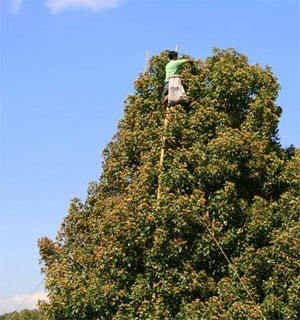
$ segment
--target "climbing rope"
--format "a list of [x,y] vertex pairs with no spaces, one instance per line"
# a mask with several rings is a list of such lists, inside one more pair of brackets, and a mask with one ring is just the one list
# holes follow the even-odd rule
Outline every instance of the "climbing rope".
[[41,280],[37,286],[36,284],[36,286],[25,298],[17,307],[8,320],[14,319],[17,314],[17,311],[24,305],[26,301],[30,299],[38,288],[43,284],[44,280],[42,280],[42,282]]
[[228,264],[233,271],[235,275],[238,279],[242,285],[244,289],[254,305],[256,309],[260,314],[261,315],[263,320],[266,320],[260,308],[255,301],[251,294],[246,285],[242,279],[239,275],[238,272],[232,263],[229,258],[226,254],[221,245],[214,235],[213,233],[208,226],[200,216],[197,216],[198,222],[199,220],[201,224],[205,226],[205,227],[209,233],[209,234],[216,244],[228,263]]
[[[217,245],[222,254],[225,258],[229,266],[233,271],[235,275],[239,281],[242,285],[245,291],[255,307],[262,317],[263,320],[266,320],[260,308],[255,301],[243,280],[239,275],[238,272],[223,249],[221,245],[216,238],[213,233],[203,219],[199,215],[197,218],[200,223],[205,226],[210,235],[213,240]],[[170,108],[167,106],[165,119],[164,121],[164,125],[161,142],[161,150],[159,166],[158,188],[157,189],[157,210],[159,207],[160,202],[162,185],[163,165],[165,152],[166,136],[167,129],[170,119]]]
[[157,193],[157,198],[158,206],[159,208],[159,204],[161,193],[162,178],[163,172],[163,164],[165,151],[166,135],[168,125],[170,118],[170,109],[168,106],[166,110],[166,115],[165,117],[163,130],[161,142],[161,150],[159,166],[158,186]]

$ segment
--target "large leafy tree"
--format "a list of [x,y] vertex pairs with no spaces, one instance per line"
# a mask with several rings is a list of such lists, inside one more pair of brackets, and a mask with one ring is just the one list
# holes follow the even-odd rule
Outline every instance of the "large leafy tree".
[[90,184],[85,202],[74,198],[54,242],[44,237],[38,241],[49,300],[41,304],[47,319],[300,319],[299,293],[300,287],[299,269],[300,203],[300,153],[292,148],[285,150],[280,145],[277,133],[281,109],[275,103],[280,87],[270,67],[263,68],[258,65],[250,65],[247,57],[233,49],[224,50],[214,49],[211,57],[183,66],[180,74],[190,101],[167,109],[161,102],[167,51],[151,59],[149,71],[139,76],[135,83],[135,93],[126,99],[124,117],[120,120],[117,132],[104,151],[103,170],[99,182]]

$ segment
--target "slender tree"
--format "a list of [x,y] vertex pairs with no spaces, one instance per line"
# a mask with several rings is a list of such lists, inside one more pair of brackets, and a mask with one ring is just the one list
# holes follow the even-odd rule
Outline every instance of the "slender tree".
[[212,56],[182,67],[182,78],[189,100],[184,104],[167,108],[161,104],[161,97],[167,53],[152,57],[149,70],[135,80],[135,93],[127,98],[124,109],[124,117],[120,120],[116,134],[103,152],[103,171],[99,181],[90,184],[86,201],[73,199],[68,212],[54,241],[43,237],[38,242],[49,301],[41,304],[46,319],[225,319],[300,319],[299,295],[300,285],[299,273],[300,154],[292,148],[285,150],[280,145],[277,131],[281,108],[275,103],[280,87],[269,66],[250,65],[247,57],[233,49],[221,50],[214,48]]

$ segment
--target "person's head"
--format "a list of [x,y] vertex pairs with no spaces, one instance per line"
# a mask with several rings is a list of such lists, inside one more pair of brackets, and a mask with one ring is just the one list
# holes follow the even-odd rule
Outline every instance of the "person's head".
[[178,52],[174,51],[170,51],[168,55],[168,56],[170,60],[174,60],[178,59]]

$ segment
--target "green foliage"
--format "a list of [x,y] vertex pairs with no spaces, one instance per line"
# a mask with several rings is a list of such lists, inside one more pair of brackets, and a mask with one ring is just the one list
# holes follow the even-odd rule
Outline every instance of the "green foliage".
[[0,320],[40,320],[44,319],[42,314],[41,311],[37,310],[29,310],[25,309],[19,312],[8,313],[1,315],[0,316]]
[[[277,130],[281,109],[275,102],[280,87],[270,68],[249,64],[248,58],[232,49],[226,50],[214,49],[213,55],[204,61],[198,60],[181,68],[182,80],[190,100],[167,111],[160,102],[167,56],[166,51],[151,59],[149,72],[140,75],[135,82],[135,93],[129,96],[125,103],[124,117],[120,120],[117,133],[104,150],[103,172],[99,181],[90,184],[85,202],[74,199],[54,241],[43,237],[39,241],[42,269],[45,275],[49,301],[41,303],[40,307],[45,313],[45,319],[226,319],[300,319],[299,293],[300,179],[300,152],[291,148],[284,150],[279,144]],[[163,167],[159,163],[163,134],[166,138]],[[160,175],[161,196],[158,202],[157,193]],[[164,123],[166,115],[170,121],[164,130]]]

